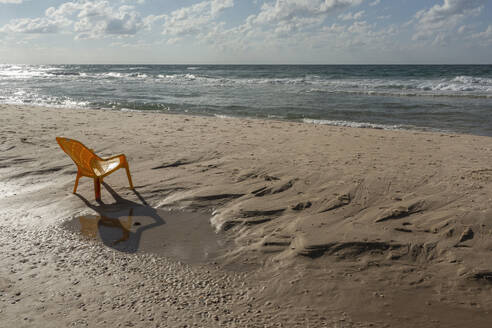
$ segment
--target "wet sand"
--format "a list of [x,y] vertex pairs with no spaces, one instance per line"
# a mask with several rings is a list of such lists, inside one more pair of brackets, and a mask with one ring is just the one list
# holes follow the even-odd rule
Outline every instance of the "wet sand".
[[[165,326],[296,327],[490,327],[492,304],[492,212],[489,207],[492,199],[492,139],[486,137],[420,132],[346,128],[286,122],[92,110],[76,110],[1,106],[0,151],[0,226],[0,310],[5,323],[28,327],[52,325],[57,326]],[[92,180],[81,178],[77,195],[71,194],[76,168],[55,143],[55,135],[77,138],[103,156],[126,153],[137,191],[128,190],[124,170],[108,177],[102,191],[102,204],[94,201]],[[91,241],[78,232],[80,226],[88,234],[102,241]],[[126,235],[135,237],[124,248],[121,239]]]

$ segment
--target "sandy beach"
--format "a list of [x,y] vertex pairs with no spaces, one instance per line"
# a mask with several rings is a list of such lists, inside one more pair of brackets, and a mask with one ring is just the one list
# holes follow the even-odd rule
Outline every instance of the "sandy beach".
[[[355,128],[280,121],[87,109],[69,109],[0,105],[0,327],[490,327],[492,316],[492,138],[471,135]],[[95,202],[92,180],[81,177],[77,194],[71,194],[77,168],[55,142],[56,135],[78,139],[102,156],[126,153],[136,189],[131,191],[123,169],[106,178],[102,191],[102,203]],[[133,245],[119,248],[105,235],[98,222],[104,215],[110,224],[128,225],[126,229]],[[84,225],[86,235],[78,231]]]

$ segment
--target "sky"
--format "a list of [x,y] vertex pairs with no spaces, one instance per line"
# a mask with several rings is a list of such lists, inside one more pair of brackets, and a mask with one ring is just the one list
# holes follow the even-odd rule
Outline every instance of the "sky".
[[492,0],[221,0],[42,0],[0,0],[0,63],[51,64],[231,64],[492,64]]

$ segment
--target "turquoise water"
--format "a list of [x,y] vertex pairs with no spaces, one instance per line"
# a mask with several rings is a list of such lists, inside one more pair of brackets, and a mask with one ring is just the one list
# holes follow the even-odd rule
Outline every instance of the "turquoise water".
[[313,66],[297,65],[131,65],[0,65],[0,103],[15,104],[32,104],[41,106],[107,108],[118,110],[136,110],[223,116],[265,118],[300,121],[316,124],[324,124],[392,129],[410,129],[457,132],[492,136],[492,65],[317,65]]

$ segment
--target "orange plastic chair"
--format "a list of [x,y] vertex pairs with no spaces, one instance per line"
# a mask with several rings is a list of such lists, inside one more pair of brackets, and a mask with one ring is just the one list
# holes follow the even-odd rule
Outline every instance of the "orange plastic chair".
[[63,137],[56,137],[57,142],[65,153],[67,153],[77,166],[78,170],[75,182],[73,193],[77,193],[76,192],[80,176],[90,177],[94,179],[95,200],[101,199],[101,183],[103,182],[103,178],[121,168],[125,168],[131,190],[133,187],[132,181],[126,156],[122,154],[103,159],[96,155],[92,150],[88,148],[79,141]]

